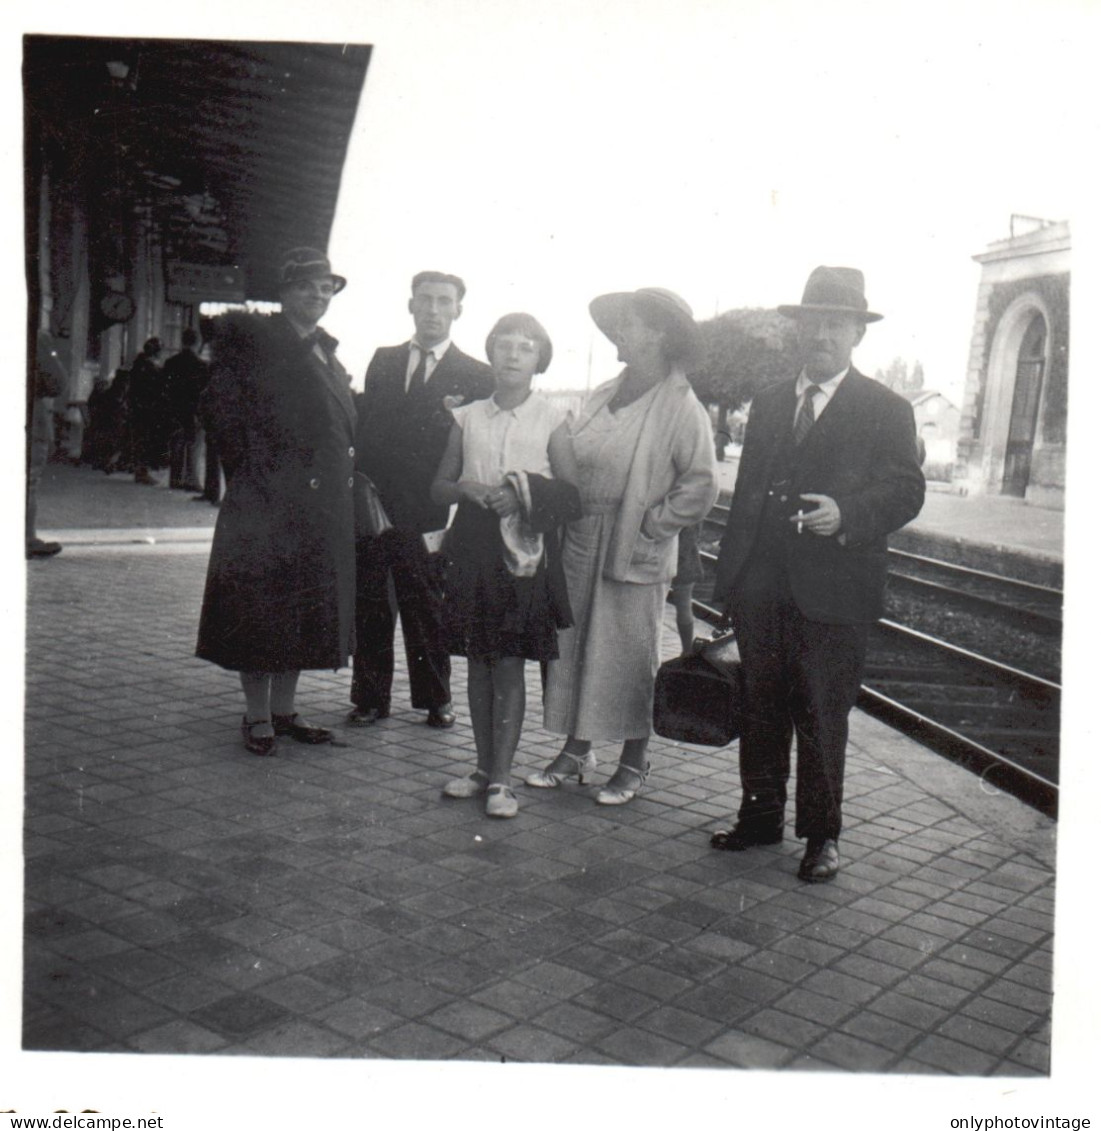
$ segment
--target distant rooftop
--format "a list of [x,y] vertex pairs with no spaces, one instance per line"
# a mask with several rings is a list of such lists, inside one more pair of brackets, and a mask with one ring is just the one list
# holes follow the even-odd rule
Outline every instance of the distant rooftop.
[[901,390],[899,394],[915,405],[919,405],[929,400],[939,397],[946,401],[951,407],[956,407],[953,401],[938,390],[925,388],[918,390]]

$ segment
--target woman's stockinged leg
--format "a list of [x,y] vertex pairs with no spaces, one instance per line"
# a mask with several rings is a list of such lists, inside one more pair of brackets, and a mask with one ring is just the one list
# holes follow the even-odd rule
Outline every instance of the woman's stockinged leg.
[[272,674],[263,672],[239,672],[240,680],[246,703],[245,720],[250,723],[264,722],[264,725],[252,727],[252,732],[257,738],[271,737],[275,734],[271,724],[272,706]]
[[585,740],[579,739],[571,735],[567,737],[566,742],[563,747],[563,752],[584,759],[588,754],[591,748],[592,744],[591,740]]
[[493,726],[492,761],[488,768],[490,781],[507,784],[510,778],[512,764],[522,730],[526,702],[523,659],[515,657],[501,657],[494,661],[490,667],[493,690]]
[[467,660],[468,672],[468,698],[471,722],[477,755],[477,770],[491,780],[489,773],[493,759],[494,737],[494,688],[492,672],[489,663],[471,658]]
[[640,771],[645,771],[647,767],[646,754],[649,741],[649,736],[641,738],[625,740],[620,759],[620,765],[628,766]]
[[629,739],[624,741],[618,765],[605,786],[614,789],[636,790],[648,772],[649,766],[646,759],[649,737],[638,739]]
[[331,732],[310,722],[296,712],[295,702],[298,682],[301,672],[297,670],[288,670],[271,674],[271,705],[273,717],[281,735],[289,735],[297,741],[313,744],[332,740]]
[[271,708],[274,714],[287,716],[295,714],[295,698],[300,672],[296,670],[291,670],[271,674]]
[[449,780],[443,787],[444,796],[457,799],[467,799],[484,793],[490,781],[490,767],[493,759],[494,725],[493,719],[494,703],[493,681],[490,664],[483,660],[468,657],[468,701],[476,751],[476,767],[469,774]]

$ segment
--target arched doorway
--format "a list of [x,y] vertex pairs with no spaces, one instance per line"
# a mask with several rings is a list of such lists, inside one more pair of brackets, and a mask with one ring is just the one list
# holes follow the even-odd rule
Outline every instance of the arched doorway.
[[1012,404],[1005,453],[1002,493],[1024,498],[1029,481],[1046,354],[1047,328],[1043,315],[1037,312],[1030,321],[1022,339],[1018,353]]

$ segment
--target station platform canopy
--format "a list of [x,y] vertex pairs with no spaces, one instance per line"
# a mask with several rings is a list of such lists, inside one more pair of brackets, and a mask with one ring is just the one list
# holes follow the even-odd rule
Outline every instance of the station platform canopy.
[[124,241],[137,210],[153,217],[168,261],[231,271],[222,278],[248,300],[275,298],[275,262],[282,251],[296,245],[327,247],[346,153],[370,56],[369,45],[29,36],[23,41],[26,141],[42,151],[27,154],[28,170],[43,158],[97,185],[93,240],[110,242],[112,229]]

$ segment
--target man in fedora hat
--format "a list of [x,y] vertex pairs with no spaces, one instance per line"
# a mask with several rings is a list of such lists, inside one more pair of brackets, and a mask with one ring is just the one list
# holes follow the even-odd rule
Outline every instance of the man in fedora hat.
[[797,739],[795,835],[808,841],[798,878],[808,882],[828,882],[838,873],[844,764],[849,712],[855,703],[863,671],[868,626],[880,617],[886,576],[887,535],[918,515],[925,497],[912,409],[908,401],[856,371],[850,359],[868,324],[882,317],[868,310],[862,273],[851,268],[818,266],[810,275],[801,303],[777,308],[795,320],[803,366],[799,375],[761,391],[753,400],[728,524],[722,540],[714,594],[734,626],[742,660],[746,708],[740,742],[741,802],[735,827],[712,836],[713,847],[734,851],[782,841],[792,735]]
[[495,384],[489,366],[463,353],[450,339],[452,323],[461,315],[466,286],[458,276],[429,270],[413,276],[408,307],[416,329],[410,342],[377,350],[369,363],[360,407],[357,468],[374,482],[393,529],[357,541],[356,647],[348,724],[366,727],[389,715],[394,665],[395,618],[390,595],[391,582],[402,625],[413,707],[427,712],[426,722],[433,727],[451,727],[455,721],[450,694],[450,658],[442,637],[442,601],[437,567],[421,535],[442,529],[448,522],[448,507],[433,504],[429,492],[452,428],[451,408],[492,395]]

